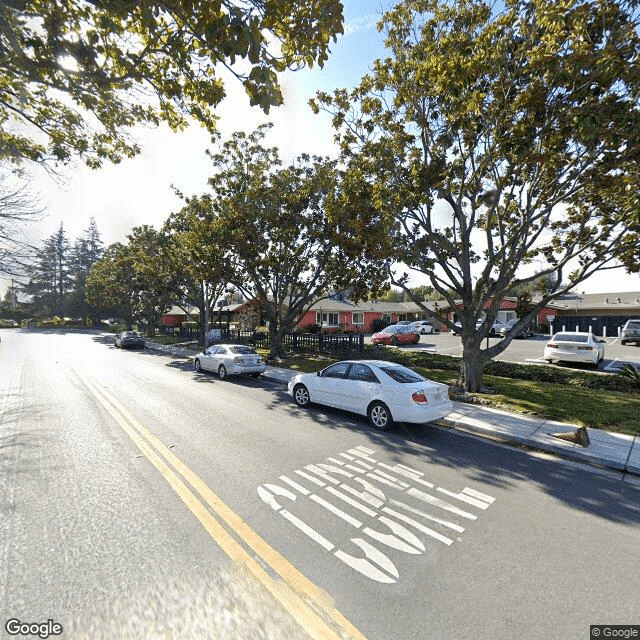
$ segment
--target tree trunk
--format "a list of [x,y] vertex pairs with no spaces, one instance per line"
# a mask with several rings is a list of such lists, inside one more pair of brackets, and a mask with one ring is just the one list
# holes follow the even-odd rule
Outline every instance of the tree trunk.
[[462,336],[463,351],[463,355],[460,368],[458,383],[465,391],[476,392],[480,392],[484,390],[483,381],[483,367],[485,360],[480,347],[481,341],[475,334],[468,336]]
[[279,358],[282,354],[282,348],[283,332],[282,327],[278,326],[276,323],[270,322],[269,330],[270,336],[270,349],[269,358]]

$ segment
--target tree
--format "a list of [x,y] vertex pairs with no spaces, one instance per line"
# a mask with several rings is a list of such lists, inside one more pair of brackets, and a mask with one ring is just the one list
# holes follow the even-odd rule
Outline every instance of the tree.
[[124,320],[127,329],[131,330],[138,311],[138,287],[136,281],[133,257],[127,247],[120,243],[114,243],[105,250],[102,256],[92,267],[87,276],[87,303],[107,314],[113,314]]
[[190,117],[213,131],[216,119],[214,109],[226,95],[219,68],[224,67],[243,84],[252,105],[259,105],[264,111],[283,102],[276,72],[327,61],[329,42],[342,32],[342,3],[338,0],[71,0],[64,2],[28,2],[24,0],[9,0],[0,4],[0,159],[65,162],[78,153],[90,167],[100,166],[106,158],[115,163],[140,151],[126,133],[136,122],[156,125],[163,120],[175,131],[186,127]]
[[164,232],[155,230],[152,226],[144,225],[140,227],[135,227],[127,237],[129,242],[126,248],[133,266],[134,280],[137,292],[137,309],[140,317],[145,319],[147,326],[147,332],[150,337],[155,336],[155,327],[159,319],[171,305],[176,288],[176,277],[171,266],[171,240]]
[[[481,390],[483,364],[504,350],[520,327],[516,326],[506,339],[481,350],[482,340],[493,323],[503,298],[516,286],[541,276],[554,278],[523,321],[529,322],[544,305],[599,270],[615,267],[625,245],[630,247],[639,209],[636,189],[640,156],[640,79],[635,68],[639,47],[637,4],[631,1],[591,2],[580,0],[509,0],[502,5],[476,0],[449,3],[438,0],[405,0],[384,16],[379,26],[386,29],[389,57],[375,62],[371,73],[351,92],[320,93],[311,106],[333,113],[354,208],[359,203],[362,230],[373,221],[385,240],[378,255],[386,259],[391,283],[410,293],[407,270],[393,267],[392,259],[400,257],[410,270],[424,275],[460,318],[463,350],[459,383],[467,390]],[[536,275],[526,275],[524,269],[540,264]],[[486,310],[486,318],[477,332],[474,326]],[[441,314],[437,318],[451,329],[452,323]],[[423,306],[414,294],[410,299]]]
[[186,199],[186,206],[180,211],[171,215],[165,224],[164,231],[171,237],[172,247],[169,258],[169,263],[175,275],[175,299],[178,304],[199,307],[199,346],[206,346],[207,318],[212,318],[214,304],[225,292],[230,274],[226,257],[227,247],[225,239],[217,235],[210,216],[212,208],[210,197]]
[[42,248],[36,252],[36,260],[34,265],[29,268],[29,280],[22,290],[31,297],[35,314],[41,316],[54,316],[64,317],[66,312],[66,297],[71,287],[71,282],[69,266],[69,245],[62,222],[57,231],[45,241]]
[[69,314],[73,317],[89,318],[94,325],[99,318],[96,309],[87,302],[86,280],[91,267],[101,258],[103,246],[95,219],[91,217],[89,226],[82,237],[76,240],[71,250],[70,263],[70,273],[72,281],[72,289],[68,295],[67,307]]
[[[364,296],[371,281],[372,270],[367,268],[352,239],[351,218],[341,206],[340,177],[334,162],[315,157],[301,156],[290,166],[283,166],[275,148],[266,149],[260,145],[267,128],[261,127],[251,134],[235,133],[212,158],[217,171],[209,181],[212,193],[209,199],[213,226],[230,252],[224,258],[230,269],[229,281],[250,300],[259,300],[270,330],[270,355],[275,357],[281,354],[283,337],[314,303],[348,286],[352,287],[356,296]],[[348,245],[350,249],[350,258],[345,252]]]
[[29,191],[28,184],[6,166],[0,165],[0,275],[22,277],[26,274],[28,266],[32,265],[34,255],[37,249],[33,244],[28,241],[28,225],[42,216],[42,209],[36,202],[34,197]]

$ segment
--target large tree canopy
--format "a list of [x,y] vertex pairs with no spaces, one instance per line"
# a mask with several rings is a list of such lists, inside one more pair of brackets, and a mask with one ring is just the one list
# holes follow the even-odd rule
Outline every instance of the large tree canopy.
[[[354,90],[320,94],[312,106],[333,113],[354,203],[360,202],[364,231],[369,218],[389,230],[379,254],[388,258],[391,282],[410,292],[405,271],[392,267],[392,258],[403,262],[413,271],[424,275],[459,315],[464,353],[460,380],[466,389],[482,388],[482,364],[506,348],[519,325],[506,340],[481,350],[480,346],[505,295],[519,285],[540,276],[554,276],[550,287],[522,322],[530,320],[549,301],[600,269],[609,268],[637,242],[639,201],[640,121],[639,25],[636,1],[534,0],[507,0],[502,4],[473,0],[406,0],[384,16],[379,27],[386,30],[389,56],[374,63],[373,70]],[[486,319],[479,332],[474,328],[486,310]]]
[[136,123],[168,123],[174,130],[185,127],[189,116],[212,130],[215,124],[214,109],[225,95],[219,68],[225,67],[244,84],[252,105],[258,105],[266,112],[283,101],[275,72],[317,62],[322,66],[328,55],[328,45],[342,30],[342,3],[338,0],[107,0],[32,0],[7,0],[0,4],[0,158],[65,161],[78,152],[90,166],[98,166],[106,159],[116,162],[122,157],[134,155],[139,149],[127,136],[127,129]]
[[[198,199],[200,209],[209,211],[209,220],[217,241],[209,250],[219,256],[227,270],[229,280],[249,299],[259,299],[270,329],[271,355],[281,354],[283,337],[314,303],[348,286],[360,298],[379,280],[373,264],[366,261],[360,242],[353,243],[351,220],[346,209],[341,206],[341,178],[334,161],[303,155],[287,166],[283,166],[275,149],[261,146],[267,128],[261,127],[249,134],[239,132],[223,143],[220,152],[211,155],[216,172],[208,181],[212,191]],[[348,257],[345,247],[350,249]]]

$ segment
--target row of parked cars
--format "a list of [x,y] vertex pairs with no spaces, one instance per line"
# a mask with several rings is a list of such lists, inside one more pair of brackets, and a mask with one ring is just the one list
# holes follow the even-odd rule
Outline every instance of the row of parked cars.
[[[448,395],[448,386],[427,379],[410,369],[399,364],[378,360],[337,362],[315,373],[296,374],[288,383],[288,390],[298,407],[306,408],[312,403],[343,409],[367,417],[371,425],[377,430],[386,431],[396,422],[426,423],[443,417],[452,411],[452,403]],[[215,372],[222,381],[231,375],[247,375],[258,377],[267,369],[264,360],[251,346],[236,344],[221,344],[209,347],[194,357],[194,367],[197,372]]]

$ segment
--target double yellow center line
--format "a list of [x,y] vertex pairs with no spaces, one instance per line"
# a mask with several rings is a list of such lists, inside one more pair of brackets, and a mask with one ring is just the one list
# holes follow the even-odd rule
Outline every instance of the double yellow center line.
[[[268,591],[277,599],[308,634],[317,640],[366,639],[332,604],[329,596],[309,580],[256,533],[211,490],[200,477],[190,469],[156,436],[147,429],[113,396],[77,368],[73,368],[74,372],[97,400],[121,427],[145,457],[160,473],[217,544],[232,560],[245,566]],[[250,549],[285,582],[276,581],[248,552],[246,547]],[[228,531],[233,532],[246,546],[238,542]]]

